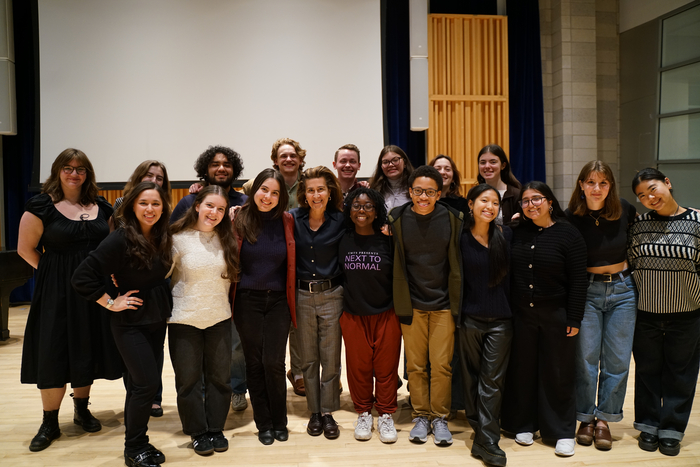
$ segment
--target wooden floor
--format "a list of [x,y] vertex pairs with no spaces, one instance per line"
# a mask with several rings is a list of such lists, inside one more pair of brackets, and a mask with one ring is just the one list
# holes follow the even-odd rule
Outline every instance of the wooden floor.
[[[372,465],[393,466],[484,465],[470,455],[473,433],[461,412],[449,425],[454,437],[454,445],[440,449],[429,440],[427,444],[417,445],[407,441],[411,425],[411,412],[405,385],[399,392],[399,409],[394,417],[399,433],[399,441],[392,445],[381,444],[375,431],[372,439],[363,443],[353,438],[353,423],[356,419],[345,378],[343,382],[346,389],[341,395],[341,409],[334,415],[341,427],[341,437],[333,441],[307,435],[305,429],[309,415],[304,398],[297,396],[288,387],[288,403],[290,438],[287,442],[264,446],[258,442],[251,407],[242,412],[230,412],[224,432],[230,441],[230,451],[203,458],[193,453],[189,437],[183,434],[176,410],[173,372],[166,352],[166,360],[164,372],[164,417],[151,420],[149,428],[152,443],[163,451],[167,458],[166,466],[355,466]],[[33,386],[19,384],[21,350],[28,305],[10,309],[10,339],[0,344],[0,466],[123,466],[123,419],[124,388],[121,381],[99,381],[93,386],[90,409],[104,426],[99,433],[86,433],[72,423],[72,403],[69,397],[65,398],[59,418],[63,435],[43,452],[33,453],[27,449],[41,422],[41,405],[39,391]],[[576,446],[576,455],[570,458],[557,458],[552,447],[538,440],[530,447],[519,446],[510,438],[504,437],[500,444],[506,453],[509,466],[585,466],[589,465],[700,466],[700,399],[696,402],[680,455],[676,457],[642,451],[637,446],[637,431],[633,429],[633,370],[624,410],[626,416],[622,422],[612,424],[613,450],[606,452],[597,451],[594,447]]]

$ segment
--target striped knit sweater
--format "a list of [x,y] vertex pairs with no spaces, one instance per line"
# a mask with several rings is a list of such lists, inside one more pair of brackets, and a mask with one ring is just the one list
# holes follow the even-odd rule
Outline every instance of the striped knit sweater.
[[639,317],[643,319],[681,319],[689,317],[689,313],[700,316],[700,213],[689,209],[679,215],[668,217],[658,215],[654,210],[636,218],[629,231],[628,258],[634,270],[633,276],[639,291]]

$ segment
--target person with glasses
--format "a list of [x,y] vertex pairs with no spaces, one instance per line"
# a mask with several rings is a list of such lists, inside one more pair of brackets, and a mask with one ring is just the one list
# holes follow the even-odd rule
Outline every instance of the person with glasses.
[[[452,362],[454,347],[455,320],[461,308],[462,280],[462,264],[459,245],[463,223],[464,214],[439,202],[443,180],[439,172],[431,166],[421,166],[409,176],[411,202],[394,209],[388,216],[394,239],[394,275],[393,290],[394,308],[400,321],[403,335],[414,426],[409,435],[409,441],[424,444],[432,431],[435,445],[447,446],[453,443],[446,419],[450,415]],[[430,362],[430,374],[426,369]]]
[[340,373],[341,331],[339,321],[343,307],[342,273],[338,256],[338,245],[345,232],[343,217],[343,195],[337,178],[327,167],[319,166],[305,170],[300,181],[297,196],[300,207],[291,211],[295,221],[294,232],[296,248],[296,272],[298,288],[296,307],[297,328],[296,333],[298,348],[301,354],[301,362],[308,409],[311,413],[306,432],[312,436],[324,435],[327,439],[336,439],[341,434],[332,413],[340,408]]
[[414,169],[406,154],[400,147],[393,145],[388,145],[381,150],[375,170],[370,180],[370,188],[376,190],[384,197],[388,213],[395,207],[403,205],[410,201],[408,190],[409,186],[408,179]]
[[576,391],[577,419],[581,422],[576,435],[577,444],[587,446],[594,444],[599,451],[612,449],[612,438],[608,423],[621,421],[623,417],[623,405],[626,392],[629,367],[631,358],[637,307],[637,293],[627,260],[628,228],[637,215],[635,207],[618,196],[614,175],[609,167],[604,161],[591,161],[582,168],[566,212],[568,219],[581,233],[587,244],[587,271],[589,279],[585,311],[578,339],[576,366]]
[[575,380],[577,335],[583,318],[588,283],[586,271],[586,245],[579,231],[569,223],[551,189],[543,182],[533,181],[524,185],[518,199],[522,214],[514,228],[511,252],[511,301],[514,331],[510,361],[506,377],[501,422],[502,429],[515,434],[515,442],[525,446],[532,445],[535,434],[538,430],[545,441],[556,442],[555,454],[566,457],[574,455],[576,422]]
[[377,429],[381,443],[393,443],[398,439],[392,416],[397,410],[398,367],[401,345],[401,331],[399,321],[393,309],[392,290],[393,251],[391,238],[380,231],[386,220],[386,210],[383,197],[376,191],[366,188],[358,188],[347,195],[344,212],[346,232],[339,244],[339,260],[344,273],[343,313],[339,319],[345,345],[347,375],[351,398],[358,416],[354,433],[356,440],[368,440],[372,438],[373,422],[372,409],[376,408],[378,414]]
[[58,421],[58,413],[69,382],[72,387],[75,407],[73,422],[88,432],[101,431],[101,425],[88,408],[91,385],[95,379],[117,379],[122,377],[122,363],[110,329],[110,312],[94,302],[85,300],[71,286],[71,277],[80,264],[110,232],[108,221],[113,211],[111,205],[99,195],[92,163],[82,151],[70,148],[65,150],[55,159],[41,193],[28,201],[19,225],[18,254],[37,271],[35,288],[24,336],[21,371],[21,383],[36,384],[40,391],[43,408],[43,423],[29,445],[30,452],[45,450],[61,433]]
[[640,449],[652,452],[658,450],[666,456],[675,456],[679,454],[690,416],[697,385],[700,361],[700,214],[696,209],[683,207],[675,200],[671,180],[656,168],[645,168],[636,174],[632,182],[632,190],[648,212],[636,218],[629,229],[628,259],[634,271],[633,276],[639,292],[638,311],[633,346],[635,374],[634,428],[640,431],[638,445]]

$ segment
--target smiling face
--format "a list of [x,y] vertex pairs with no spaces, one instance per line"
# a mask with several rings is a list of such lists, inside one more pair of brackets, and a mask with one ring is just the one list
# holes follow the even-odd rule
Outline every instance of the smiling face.
[[87,173],[79,174],[76,169],[81,166],[79,160],[75,159],[70,160],[65,167],[69,166],[74,168],[70,174],[65,173],[66,171],[62,169],[59,173],[62,188],[64,192],[74,190],[80,190],[87,177]]
[[354,181],[361,166],[358,155],[355,151],[348,149],[342,149],[338,151],[337,160],[333,162],[333,166],[336,170],[338,175],[338,179],[342,181]]
[[195,228],[197,230],[206,232],[211,231],[220,223],[226,214],[227,202],[222,196],[215,194],[210,194],[204,198],[201,204],[197,205],[195,208],[198,213],[198,219]]
[[433,166],[440,174],[443,180],[443,193],[447,193],[448,190],[453,180],[453,171],[451,163],[445,158],[440,158],[435,162]]
[[163,187],[164,179],[164,173],[161,167],[154,165],[149,167],[148,171],[145,176],[141,180],[141,182],[152,182],[156,184],[160,187]]
[[501,162],[499,157],[491,153],[484,153],[479,158],[478,163],[479,173],[487,183],[500,180],[500,174],[502,169],[505,168],[505,162]]
[[277,151],[277,162],[276,162],[280,172],[285,177],[296,175],[299,169],[300,160],[293,146],[288,144],[284,144],[279,147]]
[[[409,191],[410,196],[413,203],[413,211],[418,214],[423,215],[431,213],[434,209],[436,201],[440,198],[440,192],[436,181],[428,177],[416,177]],[[433,197],[428,195],[428,191],[435,192]]]
[[152,226],[156,224],[161,217],[163,209],[162,200],[157,190],[153,189],[149,189],[141,192],[135,201],[132,208],[135,216],[141,227],[142,232],[145,233],[149,232]]
[[280,194],[280,187],[278,181],[273,178],[267,178],[254,195],[254,201],[257,207],[260,212],[269,212],[278,205]]
[[469,200],[468,203],[470,210],[471,208],[475,224],[484,223],[488,223],[496,219],[498,215],[500,207],[498,193],[492,189],[488,189],[479,194],[474,200]]
[[[543,194],[536,190],[532,189],[528,189],[523,193],[521,206],[525,216],[532,220],[536,225],[543,226],[549,226],[551,219],[550,211],[549,210],[553,202],[545,198]],[[527,202],[526,206],[522,204]],[[534,205],[539,202],[538,206]]]
[[317,212],[324,212],[330,196],[330,194],[325,180],[322,176],[321,178],[314,178],[306,180],[305,185],[306,186],[305,197],[307,203],[311,210]]
[[350,207],[350,217],[355,226],[356,232],[363,235],[371,235],[374,231],[372,224],[376,217],[376,209],[373,202],[371,200],[366,194],[361,194],[354,199]]
[[671,190],[672,186],[669,179],[665,178],[664,182],[656,179],[641,181],[635,189],[635,193],[642,204],[648,209],[656,211],[659,215],[668,216],[674,215],[674,212],[678,209],[678,205],[674,199]]
[[214,185],[218,185],[226,189],[228,189],[233,181],[233,168],[226,155],[218,152],[210,162],[207,169],[208,183]]
[[381,160],[382,171],[387,178],[392,181],[397,180],[402,176],[405,166],[403,158],[400,155],[393,152],[388,152],[384,154]]
[[595,171],[590,173],[585,181],[579,181],[579,185],[585,196],[588,207],[594,210],[601,209],[609,193],[610,187],[610,182],[606,179],[602,173]]

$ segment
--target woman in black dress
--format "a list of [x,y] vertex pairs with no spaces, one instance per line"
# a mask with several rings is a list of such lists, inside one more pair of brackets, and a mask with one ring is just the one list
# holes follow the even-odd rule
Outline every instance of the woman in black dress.
[[[74,273],[72,282],[76,291],[87,300],[96,302],[112,312],[111,325],[114,339],[125,363],[128,374],[124,414],[126,428],[124,457],[127,466],[147,467],[162,463],[165,459],[162,453],[149,444],[147,433],[152,401],[160,385],[159,361],[166,333],[166,319],[171,315],[172,299],[166,277],[170,264],[172,241],[168,231],[170,208],[164,191],[153,182],[142,182],[129,191],[120,210],[123,226],[109,235],[81,264]],[[113,275],[120,287],[116,294],[109,295],[103,277]]]
[[29,446],[31,451],[40,451],[47,448],[61,434],[58,423],[58,411],[66,390],[66,383],[70,383],[74,392],[74,422],[90,433],[99,431],[102,425],[87,409],[91,386],[95,378],[118,379],[122,373],[122,366],[109,326],[109,315],[106,310],[77,296],[70,283],[73,272],[83,260],[109,233],[108,220],[112,214],[112,208],[104,198],[99,197],[92,166],[85,153],[76,149],[66,149],[55,159],[41,194],[28,200],[19,228],[18,253],[32,266],[37,269],[36,284],[26,327],[22,359],[21,383],[36,384],[41,391],[44,416],[42,425]]

